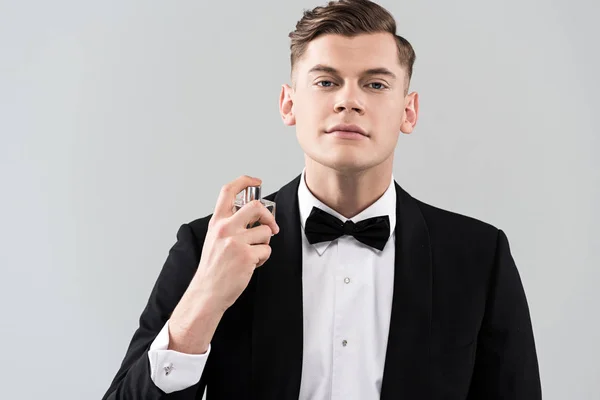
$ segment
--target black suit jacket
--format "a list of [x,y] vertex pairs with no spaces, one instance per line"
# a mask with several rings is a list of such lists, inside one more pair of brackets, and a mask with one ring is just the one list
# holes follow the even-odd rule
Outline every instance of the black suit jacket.
[[[522,284],[504,233],[490,225],[471,218],[439,209],[416,200],[396,183],[397,203],[395,273],[390,327],[380,399],[422,400],[426,399],[541,400],[539,371],[528,307]],[[269,260],[255,272],[244,292],[224,314],[211,343],[211,352],[199,383],[182,391],[166,394],[156,387],[151,379],[147,351],[187,288],[198,266],[210,216],[183,225],[156,282],[120,368],[103,399],[159,399],[200,400],[207,386],[207,399],[236,399],[278,400],[299,399],[303,350],[303,326],[301,230],[297,196],[299,176],[267,198],[277,203],[276,219],[281,231],[271,239],[272,254]]]

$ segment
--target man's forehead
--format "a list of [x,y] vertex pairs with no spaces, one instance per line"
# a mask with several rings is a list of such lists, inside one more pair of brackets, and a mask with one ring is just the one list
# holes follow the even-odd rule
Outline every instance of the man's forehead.
[[309,43],[304,54],[299,61],[302,70],[305,74],[316,65],[327,65],[339,70],[354,70],[361,71],[366,69],[383,67],[398,72],[401,68],[398,57],[397,45],[393,36],[388,33],[378,33],[374,34],[363,34],[350,37],[334,34],[321,35]]

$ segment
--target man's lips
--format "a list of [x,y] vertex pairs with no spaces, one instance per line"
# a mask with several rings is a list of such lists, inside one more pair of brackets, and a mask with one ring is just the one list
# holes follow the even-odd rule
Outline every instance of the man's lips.
[[325,132],[331,134],[335,134],[335,136],[339,136],[352,137],[359,136],[368,137],[368,135],[364,129],[357,125],[349,124],[340,124],[332,127]]
[[327,132],[328,135],[331,135],[335,137],[344,139],[361,140],[367,139],[367,136],[364,135],[360,133],[352,131],[334,131],[330,132]]

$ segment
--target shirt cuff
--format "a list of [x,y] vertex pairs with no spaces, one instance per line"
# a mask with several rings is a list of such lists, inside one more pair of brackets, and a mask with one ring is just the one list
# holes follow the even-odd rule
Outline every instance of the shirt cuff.
[[169,343],[169,322],[168,320],[151,345],[148,354],[151,378],[155,385],[165,393],[171,393],[177,391],[183,390],[198,383],[202,375],[211,348],[210,343],[207,350],[204,354],[187,354],[168,349]]

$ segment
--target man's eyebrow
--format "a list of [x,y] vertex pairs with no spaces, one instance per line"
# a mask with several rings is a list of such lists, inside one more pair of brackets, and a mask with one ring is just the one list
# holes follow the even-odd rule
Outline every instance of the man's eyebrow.
[[[374,68],[363,71],[361,75],[384,75],[396,80],[396,75],[388,69],[383,67],[378,68]],[[315,72],[322,72],[327,73],[338,76],[340,75],[339,71],[332,67],[325,65],[321,64],[317,64],[308,71],[308,74]]]

